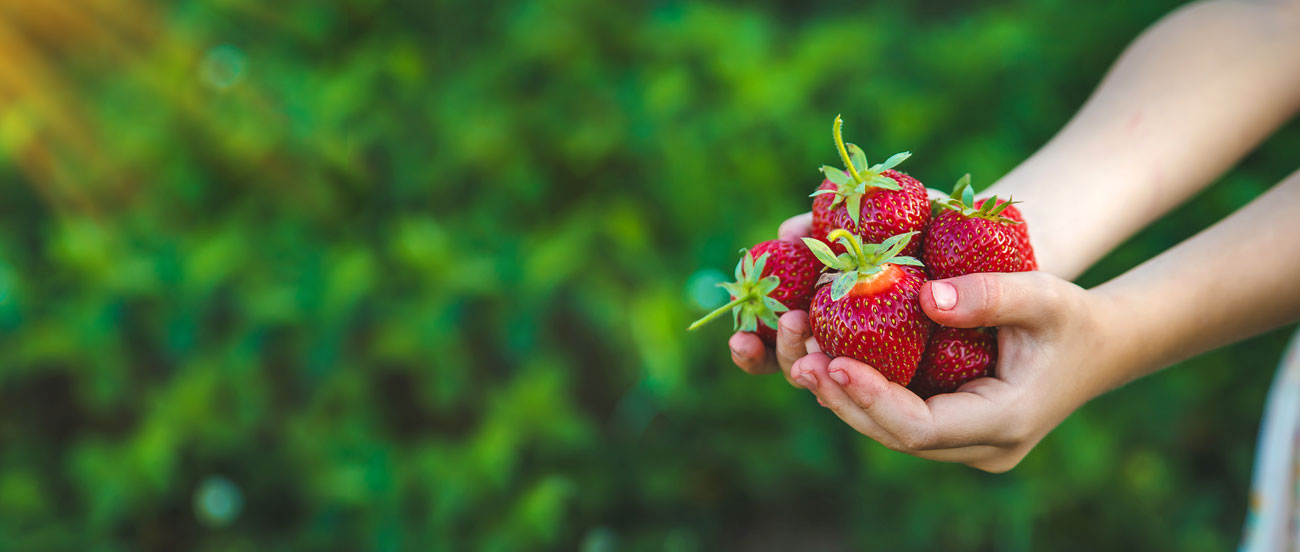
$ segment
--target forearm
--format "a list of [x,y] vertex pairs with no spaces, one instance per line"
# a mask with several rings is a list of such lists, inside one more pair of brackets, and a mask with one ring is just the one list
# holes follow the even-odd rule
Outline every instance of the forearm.
[[1230,217],[1163,254],[1090,292],[1102,300],[1109,335],[1103,347],[1121,361],[1096,366],[1105,390],[1188,357],[1300,319],[1300,218],[1300,170]]
[[1300,108],[1300,2],[1284,2],[1217,1],[1195,4],[1169,15],[1138,38],[1121,57],[1083,108],[1047,145],[994,185],[989,192],[1025,201],[1021,207],[1042,269],[1071,280],[1119,243],[1214,180]]

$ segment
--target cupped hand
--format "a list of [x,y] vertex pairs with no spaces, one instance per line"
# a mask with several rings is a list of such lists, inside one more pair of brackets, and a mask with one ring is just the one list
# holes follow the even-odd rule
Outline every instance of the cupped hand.
[[[809,352],[809,345],[816,351],[815,342],[811,342],[811,332],[806,311],[792,310],[782,315],[779,320],[775,350],[769,350],[755,333],[737,332],[728,340],[733,362],[743,370],[751,374],[764,374],[782,372],[789,379],[790,370],[794,363]],[[793,241],[811,235],[811,213],[805,213],[788,219],[782,223],[778,231],[779,239]]]
[[1075,409],[1110,386],[1099,378],[1101,364],[1122,362],[1123,355],[1116,352],[1115,317],[1107,314],[1109,306],[1103,297],[1042,271],[1010,274],[977,274],[925,283],[921,291],[922,310],[937,323],[954,327],[998,326],[999,358],[995,377],[980,378],[962,386],[957,392],[937,395],[925,400],[899,384],[889,381],[868,365],[849,358],[832,359],[821,353],[810,354],[794,362],[788,377],[814,393],[822,403],[853,428],[892,449],[928,459],[963,463],[986,471],[999,472],[1011,469],[1050,431]]

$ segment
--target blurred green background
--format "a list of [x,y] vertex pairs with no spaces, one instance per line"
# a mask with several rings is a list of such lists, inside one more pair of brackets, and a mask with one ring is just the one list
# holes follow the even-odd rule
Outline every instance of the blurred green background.
[[[1222,550],[1235,546],[1245,511],[1254,433],[1287,329],[1200,357],[1099,399],[1068,420],[1013,472],[997,476],[893,453],[857,434],[778,377],[747,377],[729,364],[726,323],[689,336],[683,327],[723,297],[712,285],[735,264],[736,249],[773,236],[780,220],[807,209],[819,165],[836,161],[827,132],[836,113],[844,113],[847,134],[874,158],[908,148],[916,154],[904,168],[934,188],[969,170],[984,187],[1028,155],[1067,120],[1128,41],[1179,2],[626,2],[206,1],[181,2],[0,0],[0,486],[0,549],[237,550],[270,549],[578,550],[855,549],[896,550]],[[1080,280],[1103,282],[1231,212],[1294,169],[1300,129],[1293,123],[1215,186],[1119,249]]]

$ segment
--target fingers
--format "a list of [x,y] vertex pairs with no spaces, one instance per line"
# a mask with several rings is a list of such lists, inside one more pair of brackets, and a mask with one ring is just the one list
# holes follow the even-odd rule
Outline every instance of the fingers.
[[770,354],[762,341],[756,334],[748,332],[736,332],[729,340],[729,346],[733,363],[746,372],[755,375],[774,373],[780,370],[775,358]]
[[795,362],[807,354],[806,342],[811,336],[807,313],[801,310],[794,310],[783,314],[779,320],[776,344],[776,356],[780,368],[789,376],[791,368]]
[[[915,446],[884,426],[855,400],[836,380],[844,377],[837,365],[841,359],[830,360],[825,354],[815,353],[802,358],[793,370],[799,382],[813,391],[822,405],[830,409],[843,421],[858,431],[894,450],[937,461],[966,463],[981,469],[986,465],[994,466],[996,461],[1005,455],[1006,451],[996,446],[982,445],[924,449]],[[921,400],[902,386],[885,381],[897,391],[910,396],[913,401]],[[856,363],[861,367],[878,375],[880,374],[864,364]]]
[[812,217],[811,212],[789,218],[780,225],[778,232],[779,239],[787,241],[794,241],[804,237],[810,237],[812,232]]
[[1065,311],[1064,305],[1073,290],[1078,290],[1073,284],[1042,272],[1022,272],[1018,273],[983,273],[927,282],[921,289],[920,299],[923,310],[935,322],[952,327],[1009,326],[1036,327],[1056,323]]
[[827,368],[829,376],[848,398],[906,449],[912,451],[940,450],[981,445],[1001,445],[1019,443],[1023,436],[1004,420],[1004,402],[998,400],[1007,396],[1009,388],[1005,382],[988,377],[973,382],[959,392],[937,395],[926,402],[899,384],[889,381],[875,369],[853,359],[841,357],[830,362]]
[[879,426],[860,408],[831,382],[827,367],[833,361],[823,353],[813,353],[802,358],[792,370],[792,376],[796,384],[814,392],[821,404],[831,410],[843,421],[861,433],[891,448],[898,449],[902,446],[893,436]]

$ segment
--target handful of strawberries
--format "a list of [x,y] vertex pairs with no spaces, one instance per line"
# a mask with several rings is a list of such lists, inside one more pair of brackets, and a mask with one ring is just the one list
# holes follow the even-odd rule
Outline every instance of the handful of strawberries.
[[975,273],[1029,271],[1037,268],[1025,223],[1013,202],[994,197],[975,200],[969,174],[962,177],[949,197],[932,203],[920,181],[893,169],[912,154],[900,153],[877,165],[869,165],[862,149],[841,139],[841,120],[837,115],[832,134],[845,169],[823,166],[824,181],[812,195],[812,236],[801,243],[777,240],[761,242],[746,252],[736,269],[736,282],[722,284],[733,300],[691,325],[692,330],[730,310],[736,330],[756,332],[768,346],[775,343],[777,315],[788,310],[807,310],[813,335],[826,355],[851,357],[874,367],[890,380],[909,387],[923,397],[954,391],[967,381],[991,375],[997,359],[996,328],[951,328],[935,325],[922,311],[918,297],[924,281]]

